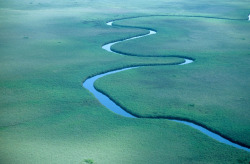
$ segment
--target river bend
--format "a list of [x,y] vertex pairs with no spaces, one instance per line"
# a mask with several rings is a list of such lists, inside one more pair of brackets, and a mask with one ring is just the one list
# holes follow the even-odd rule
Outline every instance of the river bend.
[[[104,94],[95,89],[94,84],[96,80],[105,76],[116,73],[133,69],[136,69],[142,67],[146,67],[147,65],[143,66],[139,66],[129,67],[111,71],[97,75],[94,76],[89,78],[83,83],[83,87],[90,91],[97,99],[100,103],[113,112],[119,115],[130,118],[136,118],[138,117],[134,116],[123,109],[113,101],[107,96]],[[250,152],[250,149],[246,147],[242,146],[227,139],[205,128],[192,122],[182,120],[174,119],[168,119],[168,120],[184,124],[191,127],[216,140],[220,142],[234,147],[240,149]],[[142,35],[133,37],[126,39],[113,42],[111,42],[102,46],[103,49],[109,52],[114,53],[120,55],[126,55],[119,52],[120,53],[111,50],[111,46],[123,42],[148,36],[156,34],[156,31],[152,30],[148,30],[150,31],[146,34]],[[178,57],[184,59],[184,62],[177,65],[186,65],[191,63],[195,61],[190,58]],[[105,23],[109,26],[113,26],[113,21],[112,21]],[[221,19],[223,18],[219,18],[217,19]],[[142,28],[140,29],[144,29],[146,28]],[[129,18],[124,18],[127,19]],[[215,19],[217,18],[212,18]]]

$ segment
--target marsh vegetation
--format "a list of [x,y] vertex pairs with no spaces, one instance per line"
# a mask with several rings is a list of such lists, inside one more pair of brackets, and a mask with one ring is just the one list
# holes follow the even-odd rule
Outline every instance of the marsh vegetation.
[[167,17],[141,18],[121,21],[116,23],[122,25],[155,28],[159,34],[138,40],[115,45],[113,49],[140,56],[155,55],[161,56],[174,55],[185,55],[196,59],[195,63],[181,67],[173,66],[147,67],[112,75],[97,82],[96,87],[107,93],[131,112],[144,117],[173,116],[191,119],[210,127],[237,141],[249,146],[249,97],[249,45],[249,22],[247,18],[249,10],[249,1],[211,1],[196,0],[191,2],[186,0],[160,0],[153,3],[149,0],[130,0],[124,1],[96,0],[72,1],[60,0],[56,1],[46,0],[23,1],[15,0],[0,0],[0,107],[0,163],[10,164],[15,163],[21,164],[36,163],[79,163],[86,159],[93,159],[97,163],[207,163],[237,163],[249,161],[250,157],[249,153],[218,142],[187,126],[161,119],[128,119],[112,113],[99,103],[92,94],[82,87],[82,82],[89,77],[105,72],[134,65],[139,65],[155,63],[180,63],[184,60],[175,57],[167,58],[161,58],[125,56],[121,56],[104,51],[101,46],[109,42],[142,34],[147,31],[141,29],[106,26],[106,22],[110,20],[150,15],[195,15],[236,19],[246,19],[246,21],[236,21],[195,18]]

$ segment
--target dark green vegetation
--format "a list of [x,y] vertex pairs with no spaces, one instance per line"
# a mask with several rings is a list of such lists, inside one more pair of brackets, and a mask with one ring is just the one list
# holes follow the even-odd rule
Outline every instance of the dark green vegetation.
[[[121,117],[110,112],[100,104],[91,94],[81,87],[83,81],[89,76],[110,70],[138,64],[153,63],[171,63],[182,62],[182,59],[173,58],[157,59],[120,56],[106,52],[100,48],[106,42],[144,33],[144,30],[105,26],[105,22],[113,19],[139,15],[168,14],[206,15],[236,18],[247,18],[249,9],[247,1],[233,2],[223,0],[219,2],[215,1],[156,1],[152,5],[151,1],[112,1],[108,0],[84,1],[68,1],[64,0],[52,1],[47,0],[39,1],[0,0],[0,109],[0,163],[81,163],[86,159],[90,159],[97,163],[230,163],[244,162],[249,161],[250,157],[249,153],[221,144],[190,128],[167,120],[129,119]],[[167,78],[171,81],[176,79],[176,83],[188,77],[180,75],[179,71],[188,72],[193,69],[198,74],[206,69],[212,69],[219,66],[216,62],[221,63],[222,57],[217,59],[205,55],[200,58],[198,50],[196,53],[197,61],[194,65],[189,65],[184,68],[175,66],[158,67],[141,69],[134,71],[124,72],[124,76],[135,73],[146,81],[142,84],[147,88],[147,77],[142,76],[142,72],[154,71],[156,75],[152,79],[162,74],[163,78]],[[148,26],[154,19],[147,18],[138,22],[138,26],[153,27],[158,29],[154,26]],[[168,35],[163,33],[147,38],[159,43],[160,38]],[[235,71],[241,71],[243,65],[235,65],[235,61],[228,67],[235,67]],[[169,71],[175,79],[171,79],[164,75],[164,71]],[[197,108],[197,102],[189,101],[190,107]],[[139,46],[147,41],[143,39],[135,43]],[[241,53],[236,53],[247,59],[245,51]],[[245,43],[249,37],[245,36],[241,42]],[[161,49],[157,47],[159,54],[165,55]],[[200,118],[199,113],[193,117]],[[224,56],[226,61],[231,59]],[[181,37],[185,34],[177,34]],[[246,62],[242,59],[237,61]],[[126,84],[125,88],[131,87]],[[130,80],[136,78],[132,76]],[[241,137],[241,142],[245,142]]]
[[85,161],[84,159],[84,163],[89,164],[94,164],[94,161],[90,159],[86,159]]

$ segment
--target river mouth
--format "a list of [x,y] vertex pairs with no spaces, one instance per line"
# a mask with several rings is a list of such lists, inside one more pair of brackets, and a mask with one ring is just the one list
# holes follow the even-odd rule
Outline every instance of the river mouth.
[[[100,103],[113,112],[124,117],[132,118],[134,119],[139,118],[129,113],[118,105],[113,100],[109,98],[109,96],[97,90],[94,86],[95,81],[105,76],[133,69],[136,69],[141,67],[145,67],[148,65],[141,65],[139,66],[134,66],[111,71],[94,76],[89,78],[83,83],[83,87],[85,88],[93,94]],[[220,142],[234,147],[240,149],[250,152],[250,149],[246,147],[229,140],[222,136],[213,132],[202,126],[190,121],[186,121],[181,119],[173,119],[163,118],[166,119],[179,123],[184,124],[191,127],[216,140]],[[111,53],[114,53],[120,55],[126,55],[119,52],[112,51],[111,46],[123,42],[148,36],[153,35],[157,33],[155,30],[148,30],[150,31],[146,34],[142,35],[133,37],[126,39],[108,43],[102,46],[102,50],[103,49]],[[180,57],[178,58],[182,58],[186,61],[182,62],[184,63],[176,64],[173,65],[181,65],[179,66],[190,64],[194,62],[194,60],[190,58]],[[113,26],[113,21],[112,21],[105,23],[109,26]],[[140,29],[144,29],[146,28],[142,28]],[[157,66],[157,64],[154,65]],[[127,19],[129,18],[124,18]],[[222,18],[217,18],[220,19]]]

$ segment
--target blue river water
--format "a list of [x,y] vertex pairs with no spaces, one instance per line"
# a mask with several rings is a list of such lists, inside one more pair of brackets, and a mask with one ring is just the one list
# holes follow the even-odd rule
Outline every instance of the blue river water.
[[[97,99],[100,103],[113,112],[119,115],[130,118],[138,118],[127,112],[118,105],[107,96],[100,92],[96,90],[94,86],[94,82],[98,79],[108,75],[113,74],[120,72],[138,68],[142,67],[146,67],[144,66],[137,66],[133,67],[130,67],[112,71],[100,74],[87,79],[83,84],[83,87],[90,91]],[[173,121],[179,123],[184,124],[193,128],[220,142],[234,147],[240,149],[250,152],[250,149],[248,148],[232,142],[213,132],[212,132],[205,128],[201,126],[191,122],[180,120],[172,119],[168,120]],[[149,29],[149,33],[144,35],[133,37],[123,40],[109,43],[102,46],[103,49],[109,52],[114,53],[121,55],[125,55],[124,54],[118,53],[111,50],[111,46],[118,43],[134,39],[136,39],[150,35],[156,34],[156,31],[150,30]],[[177,65],[185,65],[189,64],[193,62],[193,60],[188,59],[184,58],[185,61],[182,63]],[[113,25],[113,21],[107,23],[107,25],[111,26]]]

